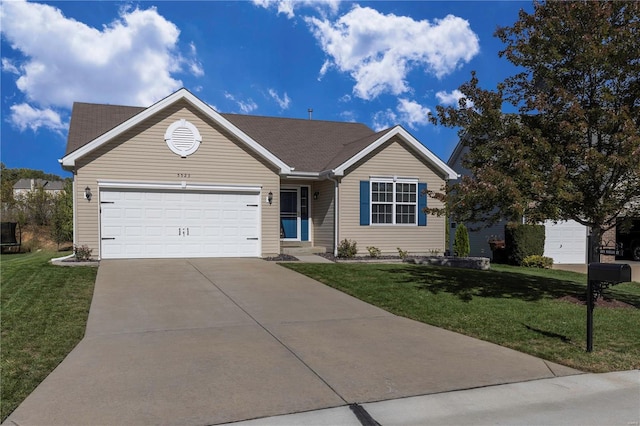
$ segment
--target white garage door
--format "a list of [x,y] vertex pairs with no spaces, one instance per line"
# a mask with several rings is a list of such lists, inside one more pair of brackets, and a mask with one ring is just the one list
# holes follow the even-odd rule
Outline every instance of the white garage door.
[[572,220],[560,222],[555,224],[551,221],[545,222],[545,240],[544,255],[553,258],[555,264],[582,264],[586,263],[587,247],[587,232],[586,227]]
[[102,189],[100,193],[101,221],[101,257],[105,259],[122,258],[174,258],[197,257],[255,257],[260,255],[259,226],[259,193],[247,193],[190,191]]

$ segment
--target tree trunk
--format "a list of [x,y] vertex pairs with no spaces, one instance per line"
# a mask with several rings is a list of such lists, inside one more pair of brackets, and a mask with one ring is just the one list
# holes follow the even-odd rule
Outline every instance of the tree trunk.
[[588,263],[600,262],[600,257],[599,248],[601,245],[602,238],[604,234],[603,230],[600,226],[592,227],[591,233],[589,238],[588,257]]

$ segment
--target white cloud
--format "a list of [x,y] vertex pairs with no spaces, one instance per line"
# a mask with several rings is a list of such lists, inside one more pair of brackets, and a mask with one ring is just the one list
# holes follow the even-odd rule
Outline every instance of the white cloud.
[[35,132],[40,128],[44,127],[57,132],[61,132],[67,128],[67,123],[62,122],[60,115],[56,112],[49,108],[43,109],[34,108],[26,103],[23,103],[10,106],[11,113],[7,120],[16,126],[20,131],[24,131],[28,128]]
[[265,9],[274,8],[277,10],[277,14],[284,14],[290,19],[295,18],[295,9],[299,9],[303,7],[312,7],[322,16],[326,16],[327,14],[335,15],[340,7],[341,0],[253,0],[254,5],[265,8]]
[[[23,59],[10,62],[3,60],[3,69],[12,72],[18,71],[19,77],[16,84],[34,110],[46,111],[52,108],[69,109],[74,101],[78,101],[147,106],[181,87],[183,82],[174,77],[174,73],[189,72],[199,77],[205,73],[196,56],[195,45],[191,44],[185,58],[178,50],[179,28],[159,14],[155,8],[141,9],[122,8],[118,19],[97,29],[63,15],[59,9],[49,5],[19,1],[3,2],[0,13],[2,35],[14,49],[21,52]],[[20,128],[21,122],[14,122]]]
[[393,126],[399,124],[405,124],[410,128],[414,130],[421,126],[429,124],[429,117],[430,109],[419,104],[418,102],[402,98],[400,98],[395,112],[389,108],[383,111],[379,111],[374,114],[372,120],[372,126],[374,130],[379,131]]
[[197,58],[197,50],[195,45],[192,41],[189,45],[191,58],[189,59],[185,59],[186,64],[187,63],[192,74],[197,77],[200,77],[204,75],[204,71],[200,62]]
[[393,126],[393,125],[397,124],[397,115],[390,109],[383,111],[379,111],[374,114],[373,119],[372,126],[375,131],[380,131],[388,128]]
[[[448,105],[454,105],[458,106],[459,100],[465,96],[462,92],[456,89],[449,93],[445,91],[438,91],[435,95],[441,104]],[[469,100],[466,100],[466,106],[469,108],[473,107],[473,102]]]
[[259,107],[250,97],[246,100],[242,100],[238,99],[230,93],[225,92],[225,98],[230,100],[234,102],[238,107],[242,113],[246,114],[250,113]]
[[454,71],[464,63],[469,62],[479,51],[479,41],[477,36],[471,29],[468,21],[452,15],[448,15],[442,19],[416,21],[409,17],[382,14],[373,9],[356,5],[353,9],[333,23],[325,19],[306,17],[306,21],[328,58],[320,70],[320,77],[333,67],[342,72],[349,73],[356,82],[353,91],[356,96],[366,100],[373,99],[384,93],[396,95],[411,91],[406,79],[411,70],[418,67],[440,78]]
[[291,101],[286,92],[285,92],[283,97],[281,98],[278,94],[274,89],[269,89],[268,93],[278,104],[282,110],[285,110],[289,108],[290,102]]
[[2,61],[2,71],[8,72],[16,75],[20,75],[20,71],[16,66],[10,59],[6,58],[2,58],[1,63]]
[[354,122],[358,121],[356,119],[357,116],[355,112],[350,110],[348,111],[344,111],[340,113],[340,116],[344,121],[349,122]]
[[411,129],[415,129],[419,126],[423,126],[429,124],[429,117],[430,109],[423,106],[416,102],[405,99],[399,99],[398,107],[397,108],[401,122],[407,124]]

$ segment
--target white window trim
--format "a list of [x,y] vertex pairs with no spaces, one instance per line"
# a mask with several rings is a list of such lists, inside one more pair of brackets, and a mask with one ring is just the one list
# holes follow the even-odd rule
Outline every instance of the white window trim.
[[[370,226],[418,226],[418,202],[419,192],[418,184],[419,182],[417,178],[380,177],[371,177],[369,181],[369,222]],[[415,203],[405,202],[396,202],[396,183],[401,183],[416,184],[416,199]],[[393,185],[392,202],[373,202],[373,183],[392,183]],[[373,218],[373,204],[392,204],[392,223],[374,223]],[[412,223],[396,223],[396,205],[415,205],[414,222]]]

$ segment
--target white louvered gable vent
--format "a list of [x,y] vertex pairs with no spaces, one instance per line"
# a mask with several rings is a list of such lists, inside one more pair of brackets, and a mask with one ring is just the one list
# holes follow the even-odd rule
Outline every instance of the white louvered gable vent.
[[172,152],[184,158],[189,155],[193,154],[198,149],[202,139],[198,129],[191,123],[182,118],[170,125],[165,133],[165,141]]

